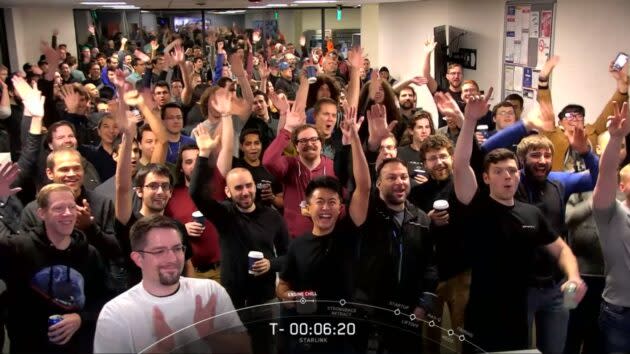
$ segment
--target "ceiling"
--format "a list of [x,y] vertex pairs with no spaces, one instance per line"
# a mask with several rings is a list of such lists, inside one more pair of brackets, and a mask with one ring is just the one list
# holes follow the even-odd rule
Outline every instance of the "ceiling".
[[[82,5],[81,2],[122,2],[144,9],[200,9],[205,8],[209,9],[222,8],[246,8],[252,6],[267,6],[272,5],[271,8],[279,8],[283,5],[290,8],[301,7],[332,7],[337,5],[350,6],[357,6],[362,4],[385,3],[419,1],[417,0],[323,0],[319,3],[301,4],[293,3],[301,0],[262,0],[255,2],[251,2],[247,0],[0,0],[0,7],[70,7],[78,9],[96,9],[102,7],[98,5]],[[278,3],[280,6],[273,6]],[[309,1],[317,1],[315,0],[306,0]]]

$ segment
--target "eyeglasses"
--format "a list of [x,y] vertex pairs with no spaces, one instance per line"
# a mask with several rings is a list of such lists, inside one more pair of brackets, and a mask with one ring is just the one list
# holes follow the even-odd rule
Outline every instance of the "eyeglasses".
[[76,204],[73,205],[59,206],[52,207],[50,210],[55,214],[62,214],[68,211],[71,213],[75,212],[76,210]]
[[570,121],[580,121],[584,119],[583,115],[579,113],[574,113],[568,112],[570,113],[565,113],[565,119],[569,120]]
[[171,185],[171,184],[167,182],[161,183],[153,182],[144,186],[145,188],[149,188],[152,191],[158,191],[160,187],[164,191],[170,191],[172,186]]
[[298,138],[297,143],[300,144],[314,143],[320,140],[319,137],[309,137],[311,138],[305,138],[299,139]]
[[514,116],[515,114],[514,112],[510,111],[497,111],[496,115],[499,116]]
[[142,250],[136,250],[136,252],[145,254],[149,254],[159,258],[165,257],[170,250],[175,256],[178,256],[184,253],[186,249],[186,246],[182,245],[178,245],[171,248],[160,248],[152,251]]
[[443,160],[441,161],[448,160],[450,157],[450,155],[446,154],[440,154],[438,155],[434,155],[427,158],[426,160],[430,162],[436,162],[439,160]]

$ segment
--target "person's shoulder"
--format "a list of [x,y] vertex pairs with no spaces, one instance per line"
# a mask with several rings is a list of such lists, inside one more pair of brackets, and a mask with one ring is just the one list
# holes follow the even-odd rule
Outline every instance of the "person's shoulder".
[[[112,201],[112,199],[102,192],[97,189],[92,190],[86,189],[85,191],[85,195],[87,200],[91,205],[96,204],[104,204],[108,203]],[[97,186],[97,188],[99,187],[104,184],[100,184],[102,185]]]
[[131,288],[115,297],[106,303],[103,307],[101,314],[107,314],[111,317],[116,317],[125,318],[124,313],[130,309],[136,308],[138,307],[139,299],[143,296],[140,292],[142,284],[143,283],[139,283]]

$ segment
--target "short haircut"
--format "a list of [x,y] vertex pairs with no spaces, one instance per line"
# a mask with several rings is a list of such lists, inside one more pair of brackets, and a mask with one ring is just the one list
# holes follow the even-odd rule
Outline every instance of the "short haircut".
[[253,93],[254,98],[255,97],[260,95],[261,97],[262,95],[266,103],[268,100],[268,96],[264,92],[259,90],[255,90]]
[[515,100],[513,101],[518,101],[521,107],[525,106],[524,105],[524,100],[522,96],[518,94],[514,93],[505,97],[505,101],[510,101]]
[[81,162],[81,155],[79,151],[75,149],[65,147],[60,149],[50,152],[47,157],[46,162],[46,167],[51,170],[54,169],[55,163],[55,158],[59,155],[68,154],[73,155],[78,158],[79,162]]
[[416,97],[416,93],[414,89],[409,85],[405,86],[403,86],[403,87],[397,90],[397,98],[401,99],[400,98],[400,94],[401,95],[403,91],[407,90],[411,91],[413,97]]
[[620,169],[619,174],[619,178],[621,182],[623,182],[627,179],[630,178],[630,164],[628,164],[626,165]]
[[435,134],[436,132],[432,117],[430,112],[422,110],[415,112],[409,122],[408,128],[410,129],[414,129],[415,125],[418,120],[424,119],[428,120],[431,132],[431,135]]
[[477,90],[478,91],[480,90],[479,87],[478,83],[474,80],[464,80],[461,85],[462,86],[469,84],[470,85],[474,86]]
[[314,110],[313,112],[314,116],[318,116],[317,115],[321,110],[324,105],[332,105],[336,107],[337,107],[337,102],[330,98],[325,97],[318,100],[317,101],[314,106]]
[[[103,122],[107,119],[117,122],[116,117],[115,117],[109,113],[106,113],[99,119],[97,127],[99,130],[101,127]],[[101,101],[97,103],[99,104],[103,103],[107,104],[107,102],[103,102]]]
[[565,118],[565,114],[568,113],[577,113],[583,116],[585,116],[585,110],[583,106],[576,104],[570,104],[566,106],[562,109],[562,111],[558,114],[558,118],[561,120]]
[[179,109],[182,113],[183,115],[183,110],[181,106],[178,103],[174,102],[168,102],[162,107],[161,112],[161,117],[162,121],[165,117],[166,111],[169,108],[174,108]]
[[297,146],[298,142],[298,137],[300,133],[308,129],[314,129],[317,134],[320,141],[320,142],[324,142],[325,138],[322,133],[322,132],[318,131],[315,125],[309,124],[305,124],[298,127],[293,131],[291,136],[291,140],[294,146]]
[[[115,138],[112,144],[112,150],[114,154],[118,154],[121,144],[122,146],[123,139],[122,135],[119,135],[119,136]],[[138,148],[139,143],[137,139],[133,137],[132,142],[132,150],[133,148],[133,144],[135,144]]]
[[75,136],[76,138],[76,131],[73,124],[65,120],[61,120],[63,121],[59,121],[52,124],[48,127],[48,131],[46,137],[46,143],[49,144],[52,142],[54,132],[60,127],[63,126],[71,127],[70,128]]
[[72,189],[64,184],[56,183],[51,183],[41,188],[37,196],[36,200],[38,207],[43,209],[47,208],[50,204],[50,195],[54,192],[68,192],[73,194]]
[[211,86],[207,88],[206,88],[202,95],[201,94],[200,103],[200,109],[203,117],[208,117],[208,106],[210,99],[212,99],[217,91],[218,90],[222,88],[218,86]]
[[138,58],[134,58],[136,57],[132,58],[131,65],[133,67],[135,67],[142,63],[144,63],[144,61]]
[[226,88],[228,84],[234,82],[231,78],[225,77],[221,77],[217,82],[217,86],[221,87],[222,88]]
[[520,161],[524,162],[528,152],[534,149],[539,149],[544,148],[549,149],[553,155],[554,149],[553,143],[548,138],[543,135],[538,134],[534,134],[526,137],[521,140],[517,146],[516,153],[520,160]]
[[463,66],[461,64],[457,63],[449,63],[447,67],[447,73],[453,68],[458,67],[462,68],[463,71]]
[[152,90],[152,93],[155,93],[156,88],[160,87],[165,88],[170,94],[170,88],[169,83],[163,80],[159,80],[155,85]]
[[96,59],[101,59],[99,58],[107,59],[107,57],[105,53],[101,52],[100,52],[96,55]]
[[315,190],[320,189],[326,189],[337,193],[340,198],[342,198],[342,190],[341,185],[339,181],[336,177],[328,176],[320,176],[311,180],[308,184],[305,190],[306,201],[310,199]]
[[[499,108],[503,108],[508,107],[513,109],[514,111],[514,113],[516,113],[516,109],[514,105],[506,99],[505,101],[500,102],[493,107],[492,112],[492,116],[495,117],[497,112]],[[520,117],[516,117],[517,119]]]
[[454,148],[449,138],[441,134],[438,134],[429,136],[421,143],[419,152],[421,161],[426,161],[426,153],[430,151],[439,150],[445,148],[451,156],[454,154]]
[[239,143],[242,144],[243,144],[246,136],[249,135],[257,135],[260,141],[261,139],[262,141],[261,133],[259,129],[253,128],[248,128],[243,130],[242,130],[239,137]]
[[383,169],[385,165],[389,164],[398,163],[402,165],[406,168],[407,167],[407,163],[403,160],[399,158],[395,157],[396,158],[387,158],[383,160],[376,170],[377,179],[380,179],[382,170]]
[[169,178],[169,183],[173,186],[173,177],[168,167],[162,164],[150,163],[144,166],[137,172],[135,180],[135,187],[143,187],[145,183],[146,178],[149,173],[153,173],[155,175]]
[[487,173],[491,164],[495,164],[507,160],[514,160],[518,163],[516,156],[513,151],[503,148],[499,148],[491,151],[484,157],[483,164],[483,171]]
[[71,67],[77,64],[78,62],[77,58],[73,56],[67,56],[65,62],[67,65]]
[[129,233],[131,249],[133,251],[139,251],[146,247],[147,241],[147,236],[150,231],[154,229],[171,229],[176,231],[181,241],[182,239],[182,234],[176,221],[166,216],[159,214],[143,217],[135,222],[131,228]]

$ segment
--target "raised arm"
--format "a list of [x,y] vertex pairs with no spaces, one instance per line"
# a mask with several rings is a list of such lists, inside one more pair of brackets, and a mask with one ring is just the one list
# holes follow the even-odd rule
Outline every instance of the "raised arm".
[[217,163],[217,167],[222,176],[226,176],[229,171],[232,167],[234,144],[234,131],[231,113],[231,94],[229,90],[223,88],[216,91],[212,101],[210,103],[216,111],[221,114],[221,120],[220,151],[218,152]]
[[554,67],[559,63],[559,56],[552,56],[546,62],[539,74],[539,78],[537,99],[541,107],[541,117],[543,121],[543,129],[546,131],[552,131],[556,128],[555,121],[555,116],[553,112],[553,107],[551,93],[549,85],[549,79]]
[[371,185],[370,171],[368,165],[358,133],[360,127],[363,122],[363,117],[357,119],[357,110],[356,106],[345,107],[344,121],[342,121],[341,128],[343,135],[342,139],[344,143],[350,142],[352,153],[352,169],[354,173],[355,184],[355,188],[350,201],[349,210],[349,214],[354,224],[360,226],[365,222],[367,215]]
[[433,37],[429,37],[425,42],[423,47],[421,65],[421,70],[422,76],[428,80],[427,85],[432,95],[437,91],[437,81],[432,77],[431,72],[431,54],[434,50],[438,42],[435,42]]
[[127,118],[127,106],[123,100],[120,99],[118,109],[112,114],[117,118],[118,126],[122,134],[122,140],[116,169],[115,180],[115,199],[114,203],[116,219],[125,226],[131,217],[132,209],[132,173],[130,168],[133,138],[136,136],[136,126],[135,121]]
[[599,176],[593,194],[593,209],[608,209],[615,201],[617,185],[617,169],[619,158],[619,152],[623,141],[626,135],[630,134],[630,120],[628,116],[628,103],[624,102],[621,108],[615,102],[615,115],[610,117],[608,130],[610,134],[610,139],[601,157],[600,161]]
[[237,53],[235,53],[230,56],[229,60],[231,65],[232,72],[236,77],[240,87],[243,98],[251,108],[254,102],[254,96],[244,68],[242,57]]
[[363,62],[363,51],[361,47],[356,47],[348,50],[348,61],[350,68],[348,88],[346,97],[347,97],[348,104],[350,107],[354,107],[358,106],[359,99],[360,93],[360,72],[359,72]]
[[616,90],[603,109],[596,120],[592,125],[587,125],[587,133],[592,143],[594,143],[599,135],[606,131],[606,124],[608,117],[615,114],[615,109],[614,102],[623,102],[628,100],[628,87],[629,83],[628,72],[628,64],[626,63],[622,69],[618,71],[613,69],[612,62],[609,67],[609,71],[616,82]]
[[[474,171],[470,164],[470,159],[472,152],[472,141],[474,134],[477,121],[485,115],[488,109],[488,103],[493,91],[492,87],[487,91],[487,95],[473,96],[467,104],[465,110],[463,124],[455,147],[453,167],[454,182],[454,186],[457,198],[463,204],[468,205],[472,200],[477,191],[478,186]],[[453,110],[459,110],[458,106],[449,94],[436,93],[436,103],[440,106],[449,106]]]
[[11,115],[11,109],[9,96],[8,92],[8,88],[6,84],[3,80],[0,80],[0,120],[2,120],[10,117]]
[[152,110],[147,103],[147,100],[151,100],[150,95],[144,95],[135,90],[132,90],[124,94],[125,104],[132,106],[136,106],[140,111],[145,120],[151,128],[151,130],[156,136],[156,144],[151,159],[151,163],[163,164],[166,160],[166,156],[168,148],[168,133],[161,119],[155,116]]
[[286,115],[286,123],[282,129],[278,131],[278,133],[276,137],[269,146],[263,156],[263,166],[279,180],[283,182],[284,176],[288,173],[289,165],[289,157],[283,155],[284,149],[289,145],[292,132],[298,127],[305,124],[306,118],[303,109],[299,112],[298,111],[297,105],[292,105]]
[[388,126],[387,121],[387,111],[385,105],[374,104],[367,110],[368,130],[369,133],[367,147],[368,145],[368,151],[375,152],[379,150],[381,141],[386,138],[391,131],[396,125],[396,121],[392,121]]
[[190,104],[192,97],[192,93],[191,68],[187,64],[185,57],[184,51],[180,40],[175,41],[173,58],[175,62],[179,67],[182,74],[182,78],[184,85],[182,93],[182,103],[186,105]]

